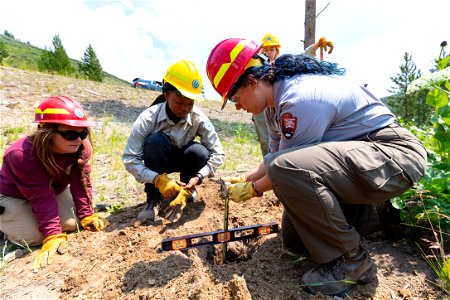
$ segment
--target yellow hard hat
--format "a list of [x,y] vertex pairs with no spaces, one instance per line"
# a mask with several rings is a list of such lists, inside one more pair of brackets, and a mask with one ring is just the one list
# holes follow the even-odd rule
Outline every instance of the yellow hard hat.
[[273,35],[269,34],[266,34],[263,39],[262,42],[262,47],[268,47],[270,46],[281,47],[280,43],[279,42],[277,37]]
[[163,79],[167,82],[171,84],[178,90],[186,97],[193,100],[199,101],[203,101],[204,99],[201,92],[202,90],[202,79],[200,74],[193,62],[186,60],[180,60],[169,67]]

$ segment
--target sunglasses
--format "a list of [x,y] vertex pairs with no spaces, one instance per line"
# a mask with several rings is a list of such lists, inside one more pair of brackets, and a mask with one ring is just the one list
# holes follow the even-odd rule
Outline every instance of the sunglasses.
[[65,131],[55,130],[55,132],[62,136],[65,139],[71,141],[78,139],[78,136],[82,140],[86,139],[87,135],[88,137],[89,131],[86,129],[85,129],[80,132],[74,131]]

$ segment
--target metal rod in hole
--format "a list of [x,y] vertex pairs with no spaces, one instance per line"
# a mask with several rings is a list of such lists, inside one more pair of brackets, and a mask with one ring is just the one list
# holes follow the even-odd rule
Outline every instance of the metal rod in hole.
[[[229,197],[226,197],[224,201],[225,210],[224,211],[224,230],[225,232],[228,231],[228,209]],[[226,259],[227,247],[227,242],[225,242],[223,243],[222,252],[222,263],[225,263]]]

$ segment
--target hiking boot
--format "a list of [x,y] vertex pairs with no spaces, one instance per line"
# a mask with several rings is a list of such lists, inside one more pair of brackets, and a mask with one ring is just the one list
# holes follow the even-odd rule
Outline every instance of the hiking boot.
[[377,269],[369,254],[362,246],[358,246],[355,250],[340,257],[328,263],[320,265],[305,273],[302,277],[302,279],[305,291],[312,294],[321,293],[324,295],[339,296],[344,296],[346,292],[357,284],[366,284],[375,279],[376,275]]
[[140,212],[137,218],[142,221],[154,221],[156,216],[159,214],[161,207],[162,201],[162,197],[159,195],[155,196],[148,196],[147,199],[147,204],[144,209]]

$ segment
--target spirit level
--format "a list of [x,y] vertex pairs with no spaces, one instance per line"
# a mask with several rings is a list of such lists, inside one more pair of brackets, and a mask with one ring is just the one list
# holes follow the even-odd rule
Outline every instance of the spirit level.
[[253,238],[266,235],[273,233],[277,233],[279,229],[278,225],[275,221],[270,223],[228,229],[227,231],[223,230],[182,236],[164,239],[161,241],[162,251],[177,250],[200,246],[210,244],[226,243],[229,242]]

